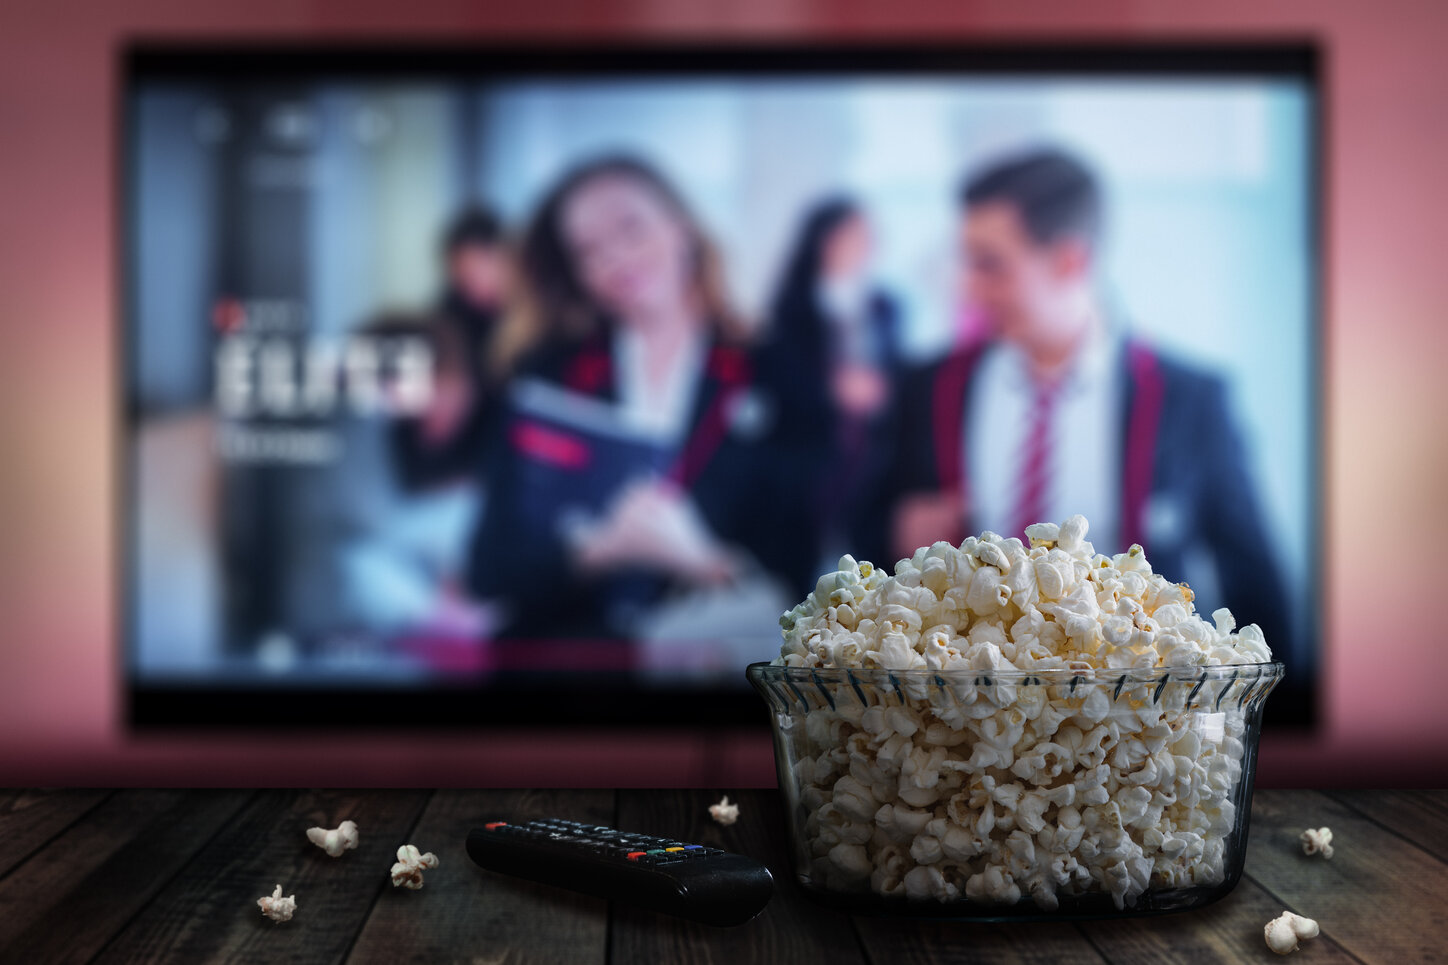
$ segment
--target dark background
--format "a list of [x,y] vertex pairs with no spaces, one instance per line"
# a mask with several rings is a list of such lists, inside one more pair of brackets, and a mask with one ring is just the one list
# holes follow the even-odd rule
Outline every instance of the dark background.
[[1325,303],[1326,503],[1322,723],[1316,736],[1265,735],[1259,784],[1442,784],[1448,777],[1448,702],[1439,696],[1445,668],[1439,558],[1448,524],[1436,498],[1448,480],[1448,445],[1441,425],[1448,389],[1439,373],[1448,296],[1442,174],[1448,143],[1448,72],[1440,52],[1448,34],[1448,7],[1404,0],[1376,4],[1287,2],[1265,7],[1242,0],[1190,7],[1169,1],[1016,4],[905,0],[892,4],[748,0],[719,9],[664,0],[501,3],[254,0],[213,4],[64,2],[28,6],[10,1],[0,16],[0,437],[7,457],[0,478],[0,613],[0,775],[4,783],[167,784],[243,783],[592,785],[768,784],[774,776],[762,711],[757,730],[656,732],[527,727],[440,736],[397,729],[298,736],[186,735],[130,737],[121,726],[114,570],[116,535],[111,469],[115,453],[115,128],[120,46],[136,36],[166,39],[491,39],[519,35],[591,40],[934,39],[1318,39],[1325,53]]

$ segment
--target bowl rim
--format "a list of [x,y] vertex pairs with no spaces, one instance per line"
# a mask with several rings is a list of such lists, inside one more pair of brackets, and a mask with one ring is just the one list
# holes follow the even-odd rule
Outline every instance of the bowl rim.
[[988,685],[1005,683],[1021,685],[1049,685],[1076,681],[1105,680],[1112,682],[1164,682],[1169,679],[1185,682],[1237,679],[1278,679],[1286,673],[1285,664],[1279,661],[1210,665],[1181,664],[1139,668],[1053,668],[1033,670],[950,669],[952,670],[824,667],[792,667],[770,661],[761,661],[748,664],[745,673],[751,681],[780,680],[832,683],[919,681],[932,682],[942,686],[946,683]]

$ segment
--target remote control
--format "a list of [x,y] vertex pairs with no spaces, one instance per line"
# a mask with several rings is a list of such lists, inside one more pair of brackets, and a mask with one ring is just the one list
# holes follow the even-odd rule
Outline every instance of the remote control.
[[745,856],[706,846],[559,819],[546,819],[515,823],[494,820],[469,832],[465,848],[474,862],[486,869],[600,897],[634,904],[654,911],[717,926],[740,925],[757,915],[772,897],[773,879],[767,867]]

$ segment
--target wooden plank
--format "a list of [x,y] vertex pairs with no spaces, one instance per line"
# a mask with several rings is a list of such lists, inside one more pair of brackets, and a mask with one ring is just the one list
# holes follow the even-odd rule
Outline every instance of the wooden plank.
[[464,851],[467,832],[490,819],[523,820],[555,816],[609,826],[614,820],[614,791],[459,790],[437,792],[412,834],[419,847],[436,852],[441,863],[418,892],[388,889],[379,899],[348,958],[349,965],[387,965],[406,962],[571,963],[605,962],[609,913],[605,901],[486,871],[473,864]]
[[719,798],[701,791],[619,791],[618,828],[694,842],[750,855],[768,866],[775,879],[775,896],[756,919],[736,928],[715,928],[614,903],[610,961],[624,962],[828,962],[832,965],[866,961],[847,915],[813,903],[796,888],[788,856],[783,810],[777,791],[744,791],[728,795],[740,804],[739,822],[726,828],[713,821],[706,808]]
[[932,965],[936,963],[968,961],[1011,963],[1051,963],[1097,965],[1106,960],[1071,922],[1036,922],[985,923],[923,919],[902,919],[856,917],[855,923],[872,962],[908,965]]
[[[1200,909],[1156,917],[1080,923],[1081,931],[1114,963],[1181,963],[1187,965],[1204,962],[1260,962],[1272,957],[1265,944],[1263,927],[1284,910],[1278,899],[1253,880],[1245,876],[1228,896],[1213,904]],[[1349,963],[1357,961],[1328,936],[1321,936],[1310,943],[1312,963]]]
[[85,961],[96,953],[242,808],[252,792],[137,790],[116,793],[22,864],[0,884],[0,946],[16,958],[35,963]]
[[[407,840],[431,793],[424,791],[291,790],[261,791],[99,956],[100,962],[335,962],[340,960],[357,935],[378,896],[390,886],[388,872],[397,848]],[[360,846],[335,859],[306,840],[305,829],[316,824],[331,828],[345,818],[358,822]],[[279,883],[298,899],[296,915],[289,923],[275,923],[262,916],[255,902]]]
[[[1444,861],[1448,861],[1448,790],[1335,790],[1324,792],[1330,797],[1385,827]],[[1322,826],[1323,822],[1314,823],[1308,814],[1302,819],[1313,827]],[[1336,838],[1337,830],[1333,827],[1335,852],[1339,844]]]
[[[1366,962],[1412,962],[1441,960],[1445,921],[1448,917],[1448,865],[1342,803],[1317,791],[1264,791],[1254,795],[1251,838],[1246,864],[1247,873],[1291,911],[1317,920],[1324,934]],[[1334,831],[1334,859],[1303,855],[1298,837],[1306,826],[1328,825]]]
[[50,840],[106,798],[111,792],[103,790],[69,789],[8,789],[0,792],[0,879],[7,875],[32,852]]

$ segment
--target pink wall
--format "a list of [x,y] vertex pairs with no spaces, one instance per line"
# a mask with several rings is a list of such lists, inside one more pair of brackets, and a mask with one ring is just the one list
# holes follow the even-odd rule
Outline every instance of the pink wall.
[[460,0],[230,0],[208,6],[183,0],[56,0],[0,5],[0,438],[9,457],[0,480],[0,613],[0,786],[25,783],[586,784],[764,784],[773,781],[768,741],[753,733],[717,736],[518,731],[465,737],[317,736],[290,742],[236,738],[129,739],[118,725],[112,586],[113,302],[112,211],[114,56],[118,41],[131,35],[338,37],[405,33],[449,37],[503,33],[722,37],[1041,36],[1318,36],[1327,49],[1330,99],[1328,350],[1327,727],[1314,741],[1267,734],[1259,777],[1263,784],[1448,784],[1448,630],[1432,608],[1447,596],[1434,566],[1448,537],[1448,516],[1436,501],[1448,481],[1448,380],[1442,373],[1448,322],[1448,199],[1440,180],[1448,165],[1447,4],[1401,0],[1377,3],[1127,0],[1025,4],[1014,0],[898,0],[888,3],[817,0],[736,0],[716,11],[666,0],[520,0],[488,5]]

